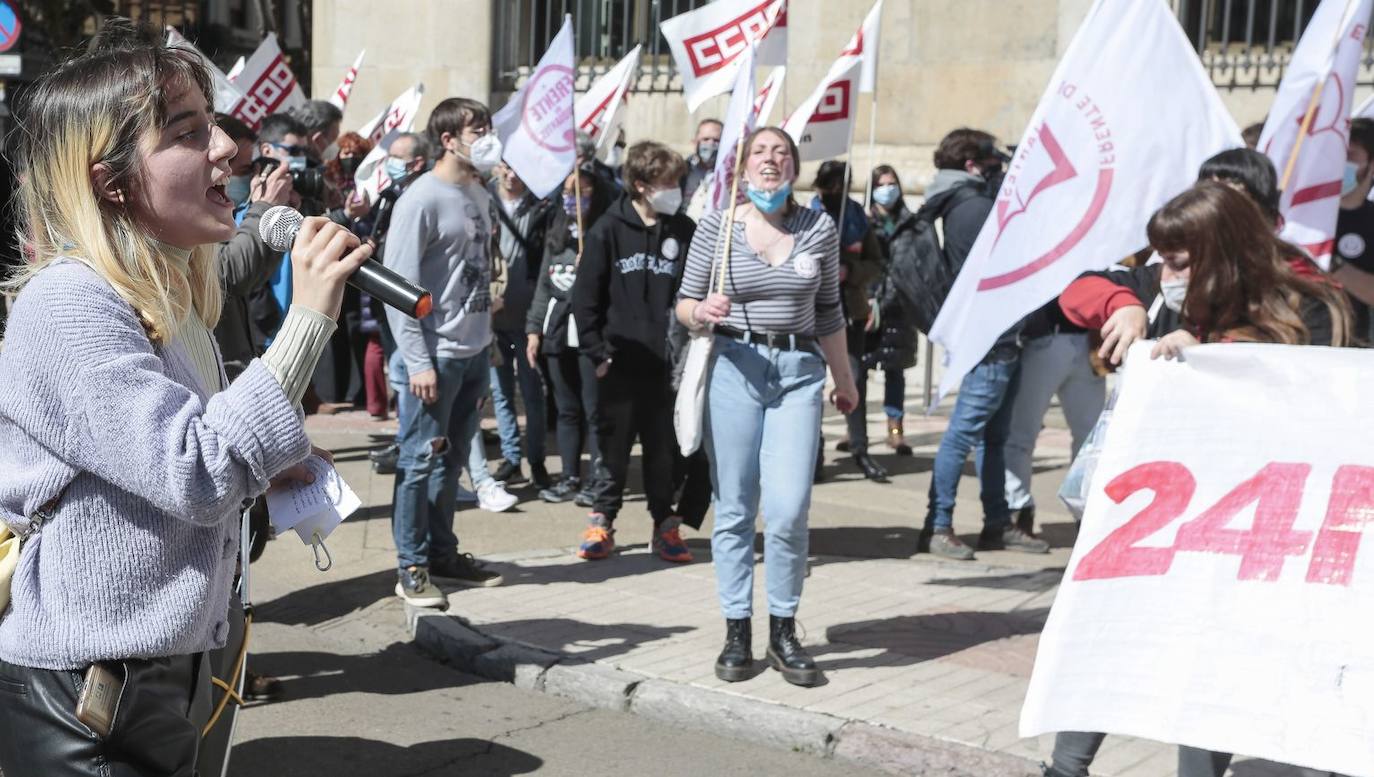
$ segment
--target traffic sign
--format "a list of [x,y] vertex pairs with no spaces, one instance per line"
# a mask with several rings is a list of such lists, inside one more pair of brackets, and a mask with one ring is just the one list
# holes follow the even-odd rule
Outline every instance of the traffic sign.
[[22,29],[22,25],[18,13],[12,4],[4,0],[0,0],[0,52],[10,51],[17,43]]

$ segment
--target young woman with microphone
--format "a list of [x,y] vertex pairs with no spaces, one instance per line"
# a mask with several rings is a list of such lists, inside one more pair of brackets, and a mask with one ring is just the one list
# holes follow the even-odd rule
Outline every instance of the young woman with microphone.
[[0,614],[0,770],[15,775],[191,775],[208,709],[210,678],[204,655],[225,643],[230,588],[237,564],[240,510],[276,479],[307,476],[299,465],[311,452],[298,403],[338,314],[345,279],[371,255],[371,249],[327,219],[307,219],[293,244],[294,302],[272,347],[228,386],[211,334],[222,304],[213,247],[234,233],[233,204],[225,194],[235,145],[213,122],[211,80],[195,52],[160,45],[160,33],[110,19],[88,51],[37,81],[17,115],[18,214],[29,262],[9,284],[18,293],[0,362],[0,519],[25,538],[12,584],[10,607]]

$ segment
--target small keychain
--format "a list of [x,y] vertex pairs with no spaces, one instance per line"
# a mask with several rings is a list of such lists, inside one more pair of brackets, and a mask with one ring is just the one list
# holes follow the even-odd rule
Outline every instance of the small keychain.
[[[315,567],[321,572],[328,572],[332,567],[332,557],[319,532],[315,530],[312,534],[310,546],[313,554]],[[324,560],[323,565],[321,561],[321,551],[323,552]]]

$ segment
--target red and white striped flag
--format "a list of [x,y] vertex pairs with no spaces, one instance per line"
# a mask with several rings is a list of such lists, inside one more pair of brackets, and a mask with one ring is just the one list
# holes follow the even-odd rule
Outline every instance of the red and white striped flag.
[[261,123],[262,119],[271,114],[302,106],[306,103],[306,98],[293,73],[284,58],[275,34],[269,33],[252,55],[246,61],[242,71],[232,83],[243,92],[243,97],[231,112],[255,130]]
[[365,56],[365,49],[360,52],[355,61],[345,74],[342,81],[336,89],[334,94],[329,98],[329,102],[343,111],[349,98],[358,73]]
[[590,86],[589,90],[576,100],[574,110],[579,130],[585,132],[596,141],[598,155],[613,146],[622,116],[621,109],[626,101],[639,69],[642,47],[638,44],[612,68]]
[[[736,80],[740,57],[753,43],[766,42],[774,33],[779,19],[783,18],[786,10],[786,0],[718,0],[705,6],[671,18],[659,24],[661,31],[668,44],[683,84],[683,91],[690,111],[695,111],[709,98],[729,91]],[[781,62],[776,52],[777,43],[769,44],[769,58],[764,64],[785,64],[785,44],[784,40]]]
[[[1333,249],[1356,83],[1372,0],[1322,0],[1294,51],[1259,140],[1258,149],[1269,157],[1277,169],[1283,191],[1279,206],[1285,221],[1281,236],[1305,248],[1322,268],[1328,268]],[[1306,118],[1315,98],[1315,111],[1310,120]]]

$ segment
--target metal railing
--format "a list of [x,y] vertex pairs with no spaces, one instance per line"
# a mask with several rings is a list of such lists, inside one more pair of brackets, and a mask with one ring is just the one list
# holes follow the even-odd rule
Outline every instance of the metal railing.
[[572,14],[579,75],[577,87],[581,89],[608,70],[636,44],[644,44],[637,91],[672,91],[680,88],[667,44],[659,32],[659,22],[704,5],[710,0],[496,0],[494,31],[494,83],[496,91],[512,91],[520,85],[561,27],[565,14]]
[[[1172,0],[1177,15],[1216,84],[1224,88],[1266,87],[1276,85],[1282,77],[1296,43],[1315,12],[1319,0]],[[1374,84],[1374,37],[1367,36],[1358,84]]]

